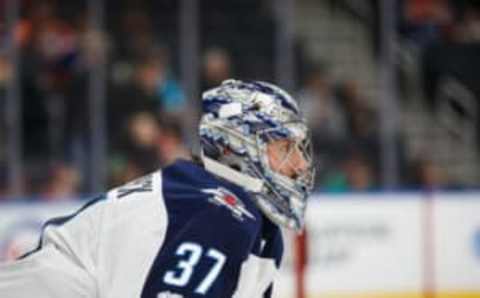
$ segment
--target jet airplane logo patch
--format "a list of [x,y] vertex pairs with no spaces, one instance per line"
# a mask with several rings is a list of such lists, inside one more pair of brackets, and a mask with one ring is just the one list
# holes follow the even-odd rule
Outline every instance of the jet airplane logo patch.
[[255,221],[255,216],[251,212],[247,210],[243,202],[234,194],[223,187],[220,187],[215,189],[205,189],[201,192],[212,195],[209,199],[209,203],[210,202],[218,206],[223,206],[230,210],[235,218],[243,222],[245,216]]

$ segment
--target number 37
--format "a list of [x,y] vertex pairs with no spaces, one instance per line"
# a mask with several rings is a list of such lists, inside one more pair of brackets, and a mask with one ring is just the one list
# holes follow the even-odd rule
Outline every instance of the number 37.
[[[190,242],[185,242],[180,245],[176,251],[176,255],[182,257],[186,258],[179,260],[176,267],[178,271],[167,271],[164,276],[163,281],[167,284],[179,287],[187,285],[194,271],[195,266],[197,265],[201,258],[203,253],[203,248],[198,244]],[[214,260],[215,262],[213,266],[205,277],[195,290],[195,293],[204,295],[209,289],[222,270],[226,260],[226,256],[218,250],[212,248],[207,251],[206,256]]]

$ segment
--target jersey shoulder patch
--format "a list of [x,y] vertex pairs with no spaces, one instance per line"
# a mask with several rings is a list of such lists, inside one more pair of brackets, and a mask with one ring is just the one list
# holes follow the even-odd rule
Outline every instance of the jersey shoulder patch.
[[261,217],[260,212],[256,207],[254,203],[246,192],[241,188],[215,176],[204,169],[203,167],[192,162],[184,161],[179,161],[162,170],[162,184],[163,196],[167,206],[182,205],[182,213],[188,213],[192,216],[205,211],[209,212],[212,216],[224,214],[228,214],[233,221],[238,222],[251,224],[259,221]]
[[201,190],[203,193],[208,195],[208,202],[217,206],[225,208],[230,211],[233,217],[241,222],[249,219],[254,221],[257,220],[256,216],[252,212],[248,210],[245,204],[242,200],[238,198],[236,194],[221,186],[214,188],[206,188]]

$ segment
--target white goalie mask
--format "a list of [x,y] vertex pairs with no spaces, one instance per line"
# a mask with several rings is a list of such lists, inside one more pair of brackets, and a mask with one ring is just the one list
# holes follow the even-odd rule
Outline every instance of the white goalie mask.
[[[243,187],[249,192],[259,209],[276,224],[299,231],[303,229],[306,203],[313,186],[314,174],[310,139],[308,129],[296,103],[289,94],[273,84],[256,81],[247,82],[236,80],[226,80],[218,87],[205,92],[202,99],[203,111],[199,129],[203,162],[208,170],[219,176]],[[268,146],[274,142],[285,143],[284,159],[273,166]],[[302,163],[297,172],[287,175],[280,170],[284,164],[291,163],[294,155],[296,159],[292,162]]]

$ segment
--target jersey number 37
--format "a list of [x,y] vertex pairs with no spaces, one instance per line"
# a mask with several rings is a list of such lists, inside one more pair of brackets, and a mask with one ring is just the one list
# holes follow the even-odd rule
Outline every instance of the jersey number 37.
[[197,265],[203,256],[214,260],[214,264],[207,274],[195,289],[195,293],[205,295],[220,273],[226,261],[226,256],[218,250],[212,248],[208,249],[204,256],[204,249],[198,244],[190,242],[185,242],[178,247],[176,251],[177,256],[181,257],[176,266],[176,271],[167,271],[164,276],[163,281],[167,284],[179,287],[183,287],[188,284],[195,270],[196,265]]

